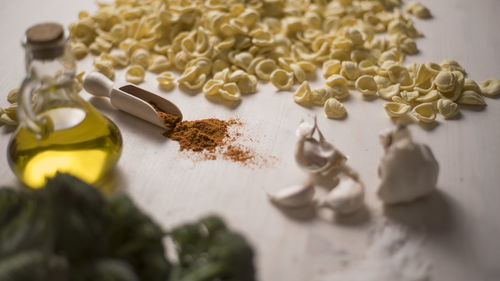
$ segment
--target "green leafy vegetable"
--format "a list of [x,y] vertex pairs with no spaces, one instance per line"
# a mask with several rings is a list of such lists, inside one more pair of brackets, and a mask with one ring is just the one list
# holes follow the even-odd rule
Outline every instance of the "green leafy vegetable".
[[130,200],[124,196],[113,197],[107,200],[101,195],[97,189],[67,174],[57,174],[53,179],[49,179],[45,187],[38,190],[20,191],[4,188],[0,188],[0,280],[13,281],[37,280],[114,281],[132,281],[141,280],[164,281],[168,278],[170,266],[166,259],[162,241],[164,234],[160,227],[147,216],[140,212]]
[[204,218],[195,223],[183,225],[172,230],[171,237],[177,247],[179,263],[173,265],[167,260],[163,242],[165,234],[159,226],[146,215],[140,211],[128,197],[122,194],[105,199],[97,189],[67,174],[57,174],[53,179],[49,179],[45,187],[39,190],[19,191],[7,188],[0,188],[0,281],[95,281],[254,281],[253,250],[242,236],[229,230],[221,219],[213,216]]
[[255,278],[254,273],[253,258],[254,254],[252,249],[241,235],[229,231],[221,220],[216,217],[207,217],[194,224],[186,224],[175,229],[172,234],[172,238],[176,246],[180,263],[174,267],[170,281],[207,281],[211,280],[232,281],[253,281]]

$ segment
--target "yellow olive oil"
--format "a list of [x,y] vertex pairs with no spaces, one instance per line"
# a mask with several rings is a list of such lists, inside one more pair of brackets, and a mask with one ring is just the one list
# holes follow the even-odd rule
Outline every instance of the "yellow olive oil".
[[56,107],[40,112],[37,117],[46,119],[49,127],[48,133],[40,137],[23,126],[19,127],[12,139],[8,148],[9,163],[13,171],[23,183],[32,188],[42,187],[46,182],[46,178],[50,178],[58,172],[63,172],[71,174],[91,184],[98,184],[114,166],[118,160],[121,153],[122,143],[121,134],[116,126],[93,107],[85,103],[83,107]]

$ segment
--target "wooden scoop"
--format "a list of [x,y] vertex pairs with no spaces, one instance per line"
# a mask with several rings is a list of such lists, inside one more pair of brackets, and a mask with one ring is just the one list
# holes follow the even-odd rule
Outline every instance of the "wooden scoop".
[[157,111],[150,103],[153,103],[162,111],[166,113],[175,115],[180,117],[179,121],[182,120],[182,114],[178,107],[170,101],[143,89],[130,84],[123,86],[118,89],[113,88],[113,82],[104,75],[98,72],[92,72],[85,76],[83,83],[83,88],[92,95],[106,97],[110,98],[110,101],[113,106],[118,109],[140,118],[165,129],[172,129],[165,124],[160,117]]

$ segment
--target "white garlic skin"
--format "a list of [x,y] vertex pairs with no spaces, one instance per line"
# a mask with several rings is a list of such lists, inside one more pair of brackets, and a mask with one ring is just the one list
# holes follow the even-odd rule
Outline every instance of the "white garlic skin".
[[336,213],[344,215],[353,213],[361,208],[364,204],[364,187],[362,183],[348,176],[344,176],[340,178],[339,184],[335,188],[330,191],[320,206],[329,208],[336,212]]
[[[296,134],[298,138],[295,151],[295,159],[299,167],[309,173],[324,173],[331,169],[342,166],[346,162],[347,158],[338,150],[325,139],[317,125],[315,120],[314,126],[303,121],[296,130]],[[313,137],[316,130],[319,136],[319,140]]]
[[314,186],[310,183],[302,185],[295,185],[287,187],[276,192],[272,194],[268,194],[268,198],[274,203],[283,207],[293,208],[300,207],[310,204],[313,200],[315,192]]
[[424,144],[413,143],[410,136],[407,132],[406,128],[398,128],[396,135],[400,135],[387,146],[387,142],[382,143],[386,148],[386,153],[382,158],[378,168],[378,174],[381,182],[376,193],[382,201],[387,204],[393,204],[409,202],[428,195],[432,193],[436,188],[439,170],[439,166],[430,148]]

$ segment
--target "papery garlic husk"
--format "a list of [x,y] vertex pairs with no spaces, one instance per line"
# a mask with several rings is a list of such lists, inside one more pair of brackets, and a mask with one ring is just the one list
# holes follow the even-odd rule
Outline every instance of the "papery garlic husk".
[[[346,156],[336,149],[333,145],[326,141],[326,140],[317,126],[316,120],[315,118],[315,123],[312,129],[310,124],[303,122],[299,127],[296,133],[299,139],[298,139],[296,147],[295,156],[296,161],[300,168],[310,173],[324,173],[336,167],[342,166],[347,160]],[[317,131],[319,137],[319,141],[313,137],[315,131]]]
[[351,177],[345,175],[340,177],[338,185],[330,191],[323,201],[320,204],[321,207],[325,207],[329,208],[333,210],[339,214],[349,214],[353,213],[361,208],[364,204],[364,187],[362,183],[358,181]]
[[406,126],[400,125],[396,129],[391,136],[381,136],[381,142],[386,151],[380,162],[378,169],[378,174],[381,182],[376,193],[382,201],[387,204],[392,204],[409,202],[432,193],[436,188],[439,170],[439,166],[430,148],[426,145],[413,142]]
[[296,185],[285,188],[278,191],[272,194],[268,194],[269,199],[276,204],[285,207],[292,208],[297,207],[301,207],[307,205],[311,203],[314,197],[315,191],[314,187],[311,182],[303,185]]

